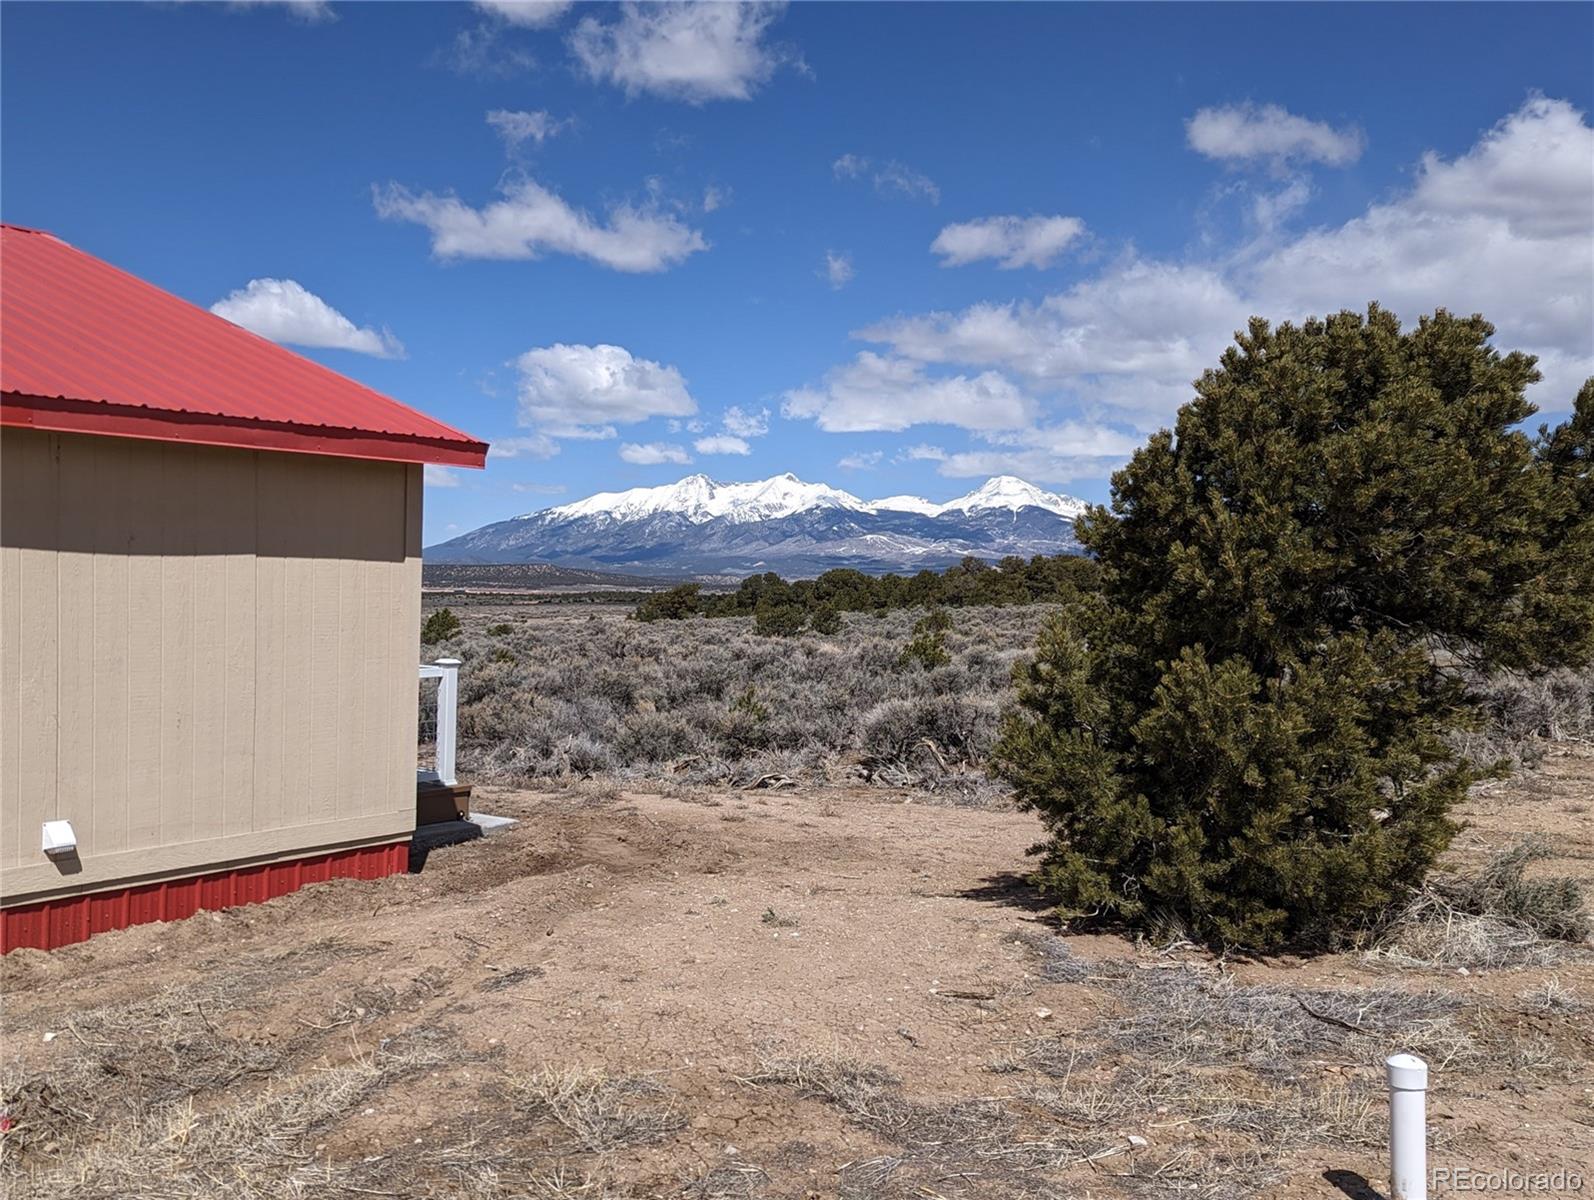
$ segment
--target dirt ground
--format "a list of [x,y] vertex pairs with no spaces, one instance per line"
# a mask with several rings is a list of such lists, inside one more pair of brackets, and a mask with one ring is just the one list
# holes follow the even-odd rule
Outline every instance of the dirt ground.
[[[420,873],[372,883],[337,881],[262,905],[110,934],[51,954],[20,950],[3,959],[7,1131],[1,1175],[11,1196],[304,1196],[922,1198],[1184,1196],[1373,1197],[1383,1189],[1381,1056],[1412,1047],[1433,1061],[1433,1164],[1525,1172],[1580,1168],[1594,1191],[1594,955],[1573,948],[1539,964],[1492,971],[1417,970],[1362,956],[1221,963],[1183,944],[1160,948],[1108,934],[1065,936],[1020,878],[1037,823],[1022,813],[930,806],[890,792],[736,792],[678,798],[587,789],[561,793],[479,790],[477,808],[521,819],[514,831],[432,854]],[[1542,868],[1594,881],[1594,755],[1569,751],[1550,756],[1539,772],[1475,798],[1454,854],[1464,862],[1528,829],[1551,834],[1559,857]]]

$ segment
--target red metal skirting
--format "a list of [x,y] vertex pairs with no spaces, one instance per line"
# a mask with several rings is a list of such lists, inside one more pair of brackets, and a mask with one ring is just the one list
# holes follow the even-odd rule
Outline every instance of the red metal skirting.
[[150,922],[180,920],[200,912],[260,902],[295,891],[306,885],[341,878],[371,880],[402,872],[408,869],[409,842],[365,847],[78,896],[69,896],[0,910],[0,954],[22,947],[49,950],[84,941],[96,934]]

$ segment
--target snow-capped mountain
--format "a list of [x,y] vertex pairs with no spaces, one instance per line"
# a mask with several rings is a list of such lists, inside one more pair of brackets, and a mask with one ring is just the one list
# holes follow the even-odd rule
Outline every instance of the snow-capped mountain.
[[846,566],[872,571],[945,567],[967,555],[987,557],[1078,552],[1072,520],[1084,510],[1084,501],[1046,491],[1013,476],[997,476],[969,494],[940,504],[912,495],[869,501],[822,483],[808,483],[789,473],[764,480],[723,484],[699,473],[669,485],[602,493],[486,526],[426,550],[428,563],[549,562],[569,566],[679,575],[745,574],[772,569],[788,575],[814,574],[831,567]]
[[1018,511],[1027,507],[1041,508],[1072,520],[1083,513],[1087,506],[1084,502],[1075,498],[1045,491],[1021,479],[1005,475],[991,478],[977,490],[939,506],[936,515],[958,512],[967,513],[992,510]]
[[689,476],[674,484],[609,493],[599,493],[574,503],[524,515],[520,520],[554,518],[563,519],[606,517],[614,521],[637,520],[663,513],[676,513],[695,525],[718,518],[736,523],[774,519],[815,507],[836,507],[867,511],[869,506],[850,494],[823,484],[809,484],[788,473],[765,480],[723,485],[700,473]]

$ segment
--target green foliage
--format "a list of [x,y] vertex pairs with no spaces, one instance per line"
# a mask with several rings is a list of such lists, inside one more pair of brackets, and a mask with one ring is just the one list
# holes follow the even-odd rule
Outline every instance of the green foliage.
[[489,636],[509,636],[515,633],[515,625],[508,623],[498,623],[488,627],[486,631]]
[[793,637],[801,633],[808,618],[806,610],[799,605],[766,599],[756,608],[754,628],[756,632],[764,636]]
[[734,593],[703,595],[698,584],[687,584],[647,597],[633,613],[639,620],[680,619],[695,616],[723,617],[756,615],[761,607],[796,607],[808,613],[811,627],[824,634],[834,631],[812,623],[816,618],[828,626],[831,618],[821,612],[885,612],[899,608],[941,605],[952,607],[1070,602],[1097,589],[1099,572],[1094,561],[1081,555],[1005,557],[994,567],[972,556],[941,573],[925,570],[909,578],[895,575],[870,576],[851,568],[832,569],[811,580],[787,581],[771,572],[745,578]]
[[944,609],[932,608],[914,626],[913,635],[900,654],[898,664],[904,667],[916,665],[928,671],[947,664],[952,660],[946,646],[946,632],[952,628],[951,618]]
[[832,602],[821,602],[811,612],[809,618],[809,627],[815,633],[826,636],[831,636],[841,632],[842,620],[840,609]]
[[427,616],[421,626],[421,642],[429,645],[444,642],[458,635],[462,627],[461,622],[451,610],[445,607],[437,610]]
[[686,583],[662,592],[653,593],[638,606],[634,613],[636,618],[643,621],[651,621],[663,619],[680,619],[700,614],[701,585],[694,583]]
[[729,703],[730,712],[744,714],[755,723],[762,723],[768,721],[771,715],[769,708],[758,699],[755,689],[750,686]]
[[1112,511],[1096,506],[1077,526],[1101,567],[1101,591],[1074,604],[1042,633],[1035,656],[1015,672],[1020,701],[996,748],[997,766],[1051,832],[1037,877],[1069,910],[1147,922],[1171,916],[1212,944],[1258,948],[1330,944],[1373,921],[1422,877],[1455,832],[1447,814],[1478,774],[1456,758],[1445,735],[1471,718],[1472,702],[1452,664],[1530,668],[1587,658],[1593,578],[1587,546],[1589,388],[1573,421],[1534,443],[1514,428],[1533,412],[1522,391],[1538,377],[1530,357],[1491,350],[1487,322],[1437,313],[1408,332],[1378,307],[1294,326],[1253,321],[1179,414],[1175,433],[1158,433],[1114,479]]

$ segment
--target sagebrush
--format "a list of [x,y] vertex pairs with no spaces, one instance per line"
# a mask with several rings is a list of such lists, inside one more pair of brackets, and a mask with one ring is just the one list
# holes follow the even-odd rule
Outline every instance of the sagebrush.
[[[794,641],[761,635],[754,619],[647,623],[629,620],[622,609],[539,608],[472,613],[446,649],[461,658],[459,770],[474,781],[511,783],[599,774],[707,784],[749,784],[771,775],[810,782],[868,782],[912,786],[964,800],[994,798],[1002,790],[982,772],[1010,692],[1012,666],[1031,644],[1047,608],[966,608],[936,615],[916,634],[924,615],[908,609],[879,616],[832,612],[821,622],[835,633],[808,632]],[[937,654],[904,653],[925,637],[934,642]]]

